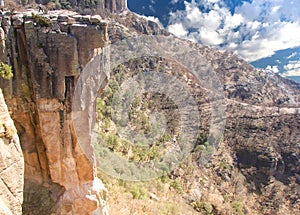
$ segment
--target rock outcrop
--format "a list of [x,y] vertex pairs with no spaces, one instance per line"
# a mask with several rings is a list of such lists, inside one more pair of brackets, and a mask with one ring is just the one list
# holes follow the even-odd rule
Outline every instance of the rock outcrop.
[[10,116],[1,90],[0,91],[0,192],[0,214],[11,215],[16,215],[21,214],[22,210],[23,196],[23,188],[24,166],[24,161],[22,152],[16,128],[15,127],[13,121]]
[[[4,90],[8,105],[19,134],[25,161],[24,192],[23,214],[93,214],[107,214],[107,191],[102,183],[96,176],[95,161],[93,157],[93,147],[88,140],[84,150],[82,149],[71,118],[73,95],[75,85],[83,68],[95,54],[99,53],[107,40],[107,24],[98,16],[83,16],[73,13],[67,14],[65,10],[63,14],[51,13],[43,17],[29,13],[14,14],[11,18],[2,17],[9,22],[2,22],[1,32],[5,32],[7,56],[1,56],[6,62],[10,62],[14,71],[14,77],[12,81],[2,81],[1,86]],[[86,151],[90,152],[88,157]]]
[[127,10],[127,0],[102,0],[104,1],[100,1],[100,6],[102,9],[103,10],[101,11],[106,10],[111,13],[119,13],[125,10],[126,8]]
[[[25,12],[1,17],[0,40],[0,60],[13,65],[14,77],[11,81],[0,81],[0,85],[3,89],[7,103],[18,131],[25,160],[25,172],[23,214],[107,214],[107,191],[102,183],[96,176],[95,160],[89,132],[90,125],[94,119],[90,110],[94,108],[93,101],[88,91],[83,91],[79,98],[74,98],[75,87],[81,84],[91,85],[98,80],[91,78],[88,83],[81,83],[79,79],[90,72],[87,68],[91,59],[104,51],[105,44],[131,36],[137,36],[143,34],[168,34],[153,23],[126,11],[119,16],[105,21],[99,15],[85,16],[66,11],[53,11],[41,16]],[[203,95],[207,94],[207,89],[200,88],[198,82],[187,70],[170,61],[160,66],[161,59],[157,60],[150,58],[143,62],[146,68],[160,69],[171,68],[183,76],[199,106],[201,122],[200,132],[201,136],[185,167],[179,168],[167,176],[182,182],[185,194],[184,198],[198,211],[203,211],[203,198],[210,206],[212,211],[226,214],[243,213],[256,214],[299,214],[299,168],[300,164],[299,129],[299,85],[282,78],[276,74],[254,68],[230,52],[223,52],[186,41],[187,47],[200,53],[212,67],[220,80],[226,103],[226,122],[224,135],[220,138],[223,145],[220,150],[206,166],[199,166],[200,150],[210,152],[206,144],[211,114],[208,100]],[[124,1],[101,1],[102,7],[117,13],[122,11],[126,6]],[[75,125],[72,116],[74,104],[85,99],[90,103],[81,106],[79,121],[82,126]],[[129,64],[129,71],[142,69],[140,59]],[[102,79],[106,82],[110,75],[103,73]],[[247,206],[246,197],[251,200],[251,205]],[[223,205],[230,208],[227,212]],[[103,72],[100,68],[96,68],[98,72]]]
[[99,13],[104,16],[109,16],[113,14],[118,14],[126,10],[127,8],[127,0],[99,0],[95,1],[77,0],[58,0],[54,2],[49,0],[37,0],[34,2],[45,5],[48,9],[68,9],[72,8],[83,12],[84,14]]

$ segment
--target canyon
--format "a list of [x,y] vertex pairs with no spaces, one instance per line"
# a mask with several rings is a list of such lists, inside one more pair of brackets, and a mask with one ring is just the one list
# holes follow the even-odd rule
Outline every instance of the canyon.
[[[1,79],[0,84],[8,109],[4,103],[4,99],[0,95],[1,105],[1,152],[8,152],[1,155],[1,192],[1,209],[7,214],[117,214],[119,206],[117,202],[109,204],[110,189],[118,183],[109,188],[98,178],[94,146],[91,140],[90,130],[95,117],[94,113],[95,99],[89,92],[82,91],[79,98],[74,96],[74,92],[82,87],[80,80],[90,71],[86,69],[94,60],[106,51],[105,47],[125,38],[146,35],[160,35],[172,37],[155,23],[144,19],[126,10],[126,1],[110,0],[100,2],[98,9],[114,15],[105,17],[98,15],[81,15],[74,11],[60,10],[49,11],[45,14],[40,14],[35,10],[20,11],[12,14],[8,12],[1,16],[0,41],[0,60],[12,66],[14,77],[10,80]],[[177,194],[184,206],[185,214],[203,213],[204,208],[209,204],[211,214],[242,214],[235,205],[241,205],[244,214],[299,214],[300,184],[300,137],[299,133],[300,117],[299,97],[300,93],[300,85],[269,72],[254,68],[233,53],[216,50],[208,47],[184,41],[185,46],[200,53],[211,66],[220,81],[226,104],[226,122],[219,148],[207,165],[203,166],[198,163],[201,157],[196,146],[185,163],[170,173],[168,177],[180,182],[184,188],[183,193]],[[124,65],[123,71],[133,71],[141,69],[173,68],[178,74],[183,74],[201,110],[201,139],[197,144],[204,148],[209,132],[210,109],[206,97],[202,96],[206,89],[199,88],[194,78],[187,74],[187,70],[169,61],[161,65],[159,60],[146,59],[138,62],[133,61]],[[95,78],[89,83],[100,82],[106,85],[117,72],[108,73],[98,64],[95,69],[100,75],[101,81]],[[138,214],[157,214],[161,212],[147,211]],[[74,121],[81,123],[79,130]],[[160,197],[164,193],[155,193]],[[78,118],[74,118],[74,112]]]

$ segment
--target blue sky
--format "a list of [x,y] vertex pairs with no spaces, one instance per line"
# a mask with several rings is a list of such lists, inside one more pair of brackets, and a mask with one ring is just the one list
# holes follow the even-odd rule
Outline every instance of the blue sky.
[[300,76],[300,0],[249,0],[245,1],[241,0],[189,0],[185,1],[181,0],[128,0],[128,7],[133,11],[150,17],[149,19],[160,21],[165,28],[179,37],[203,44],[222,49],[230,50],[239,55],[243,58],[257,67],[267,68],[280,73],[284,76],[289,77]]

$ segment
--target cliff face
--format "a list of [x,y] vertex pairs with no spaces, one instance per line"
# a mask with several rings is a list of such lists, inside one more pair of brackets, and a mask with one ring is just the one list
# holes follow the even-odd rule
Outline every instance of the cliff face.
[[8,109],[5,103],[3,95],[0,89],[0,191],[0,214],[10,215],[14,215],[21,214],[22,211],[23,193],[24,162],[23,156],[18,136],[17,131],[11,118],[8,112]]
[[59,0],[52,2],[54,1],[44,0],[36,0],[35,2],[39,4],[43,4],[44,5],[50,9],[68,9],[72,8],[74,9],[81,10],[86,14],[87,11],[89,15],[92,12],[96,12],[106,16],[109,15],[113,14],[117,14],[126,10],[127,8],[127,0],[97,0],[93,1],[81,0]]
[[[94,150],[91,144],[88,128],[94,116],[89,113],[95,98],[90,98],[88,92],[83,92],[79,98],[74,98],[73,92],[80,82],[80,78],[90,71],[84,69],[92,58],[103,51],[104,44],[128,37],[144,34],[167,34],[154,23],[143,19],[131,13],[123,13],[110,22],[103,21],[100,16],[83,16],[66,11],[62,13],[54,11],[42,16],[32,16],[30,12],[1,17],[0,40],[0,60],[12,64],[15,77],[10,81],[1,81],[0,85],[3,90],[20,138],[25,162],[23,214],[103,214],[107,213],[107,190],[96,176]],[[166,64],[161,63],[162,59],[147,58],[122,65],[123,70],[127,75],[136,70],[147,69],[173,71],[184,77],[200,109],[202,139],[186,162],[167,176],[173,182],[169,187],[164,185],[164,192],[168,192],[170,186],[177,187],[182,195],[176,193],[175,203],[179,199],[187,205],[189,212],[177,211],[177,205],[170,214],[196,214],[210,207],[210,212],[225,214],[299,214],[299,168],[300,164],[299,107],[298,99],[300,90],[299,85],[284,79],[275,74],[255,69],[231,53],[222,52],[192,43],[186,42],[187,47],[200,53],[212,66],[221,82],[226,102],[226,120],[225,130],[219,150],[206,167],[198,166],[201,149],[205,148],[210,118],[210,109],[207,98],[203,95],[208,94],[188,72],[181,67],[167,60]],[[71,115],[75,101],[80,103],[84,96],[91,104],[82,111],[79,131],[75,124]],[[118,190],[118,182],[110,187],[121,194],[123,204],[115,204],[113,209],[117,215],[125,207],[129,208],[128,195],[122,193],[124,189]],[[142,214],[163,214],[155,210],[143,211],[150,206],[137,208],[141,205],[137,204],[129,210],[132,214],[138,211]],[[104,7],[117,12],[122,10],[122,4],[118,6],[117,1],[102,1]],[[157,197],[165,200],[165,194],[158,190]],[[97,68],[105,81],[110,77]],[[82,142],[86,143],[81,149]]]
[[111,13],[118,13],[124,11],[126,8],[127,10],[127,0],[102,0],[100,3],[100,7],[102,7],[102,8],[107,10]]
[[[103,184],[96,176],[95,163],[93,157],[93,145],[85,145],[85,152],[79,145],[71,118],[72,96],[76,82],[79,77],[81,70],[94,55],[99,52],[107,41],[106,30],[107,24],[97,16],[92,17],[72,16],[52,14],[51,27],[41,27],[47,24],[47,17],[43,22],[30,14],[16,14],[11,18],[3,17],[2,21],[1,32],[5,32],[6,41],[5,48],[8,57],[0,56],[13,65],[14,77],[12,81],[2,81],[1,86],[4,90],[8,105],[19,134],[25,161],[25,170],[23,214],[91,214],[95,212],[99,214],[106,214],[107,209],[106,202],[106,190]],[[86,151],[89,151],[91,156],[87,157]]]

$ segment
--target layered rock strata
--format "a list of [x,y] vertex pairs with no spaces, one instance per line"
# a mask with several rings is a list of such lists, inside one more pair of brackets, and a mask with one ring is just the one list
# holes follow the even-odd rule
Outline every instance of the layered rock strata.
[[95,161],[93,157],[93,147],[89,140],[83,151],[73,124],[71,113],[72,111],[73,94],[77,81],[84,67],[95,55],[101,51],[107,41],[107,23],[98,16],[83,16],[73,13],[61,13],[54,12],[42,17],[33,13],[29,12],[2,17],[0,32],[3,39],[1,43],[5,51],[1,55],[2,60],[13,65],[14,77],[11,81],[1,81],[1,86],[4,90],[8,105],[19,134],[25,161],[23,214],[97,214],[107,214],[107,191],[102,183],[96,176]]
[[23,191],[24,164],[23,156],[16,128],[15,127],[13,121],[10,116],[1,89],[0,91],[0,191],[0,214],[11,215],[17,215],[22,213]]

